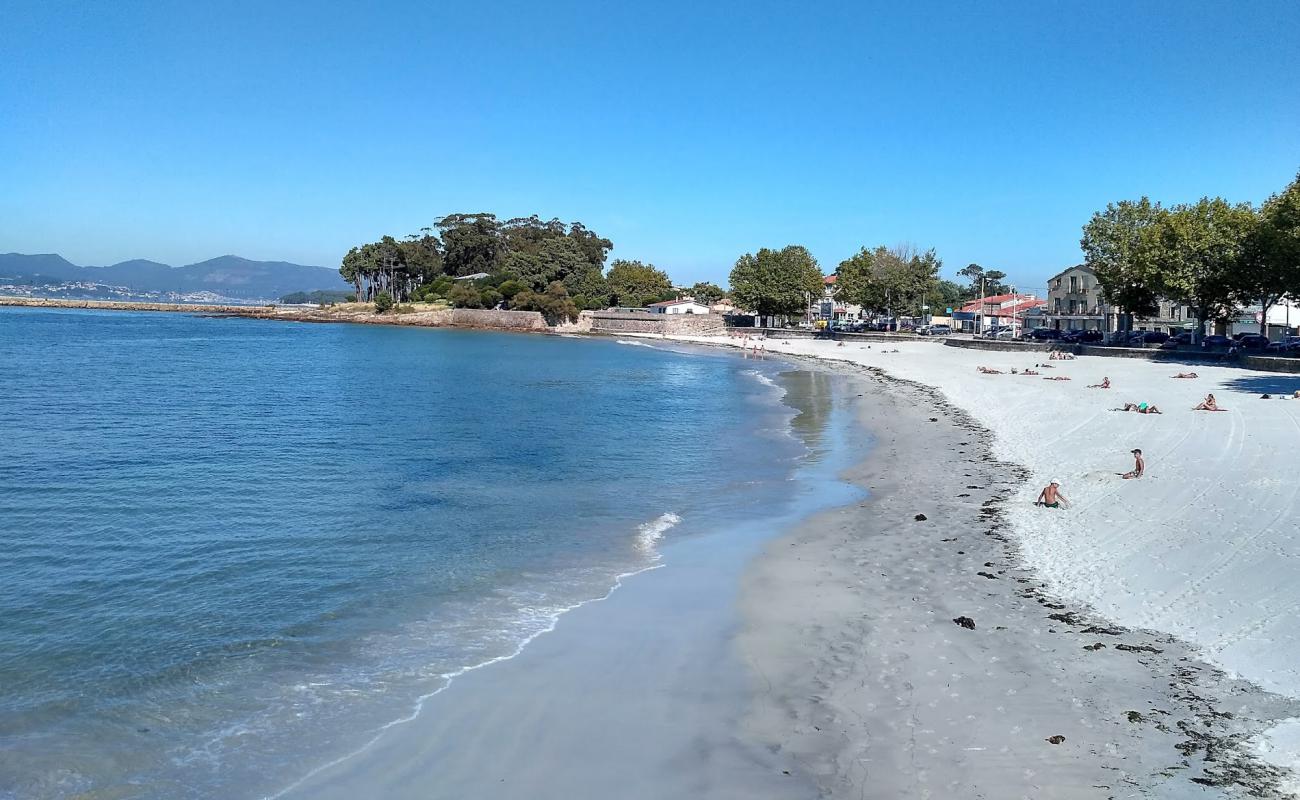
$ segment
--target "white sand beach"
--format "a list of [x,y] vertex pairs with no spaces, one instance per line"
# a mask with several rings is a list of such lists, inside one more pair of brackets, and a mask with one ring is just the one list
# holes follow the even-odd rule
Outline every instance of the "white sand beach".
[[[887,375],[933,387],[992,436],[985,444],[1004,466],[1006,531],[1019,557],[1052,595],[1128,628],[1168,633],[1192,646],[1198,655],[1227,673],[1288,698],[1300,697],[1300,539],[1297,473],[1300,462],[1300,400],[1280,399],[1300,388],[1300,376],[1101,357],[1045,362],[1046,354],[972,351],[931,343],[852,343],[776,338],[765,342],[767,352],[815,357],[882,369]],[[922,459],[926,468],[909,479],[936,484],[951,498],[967,495],[961,452],[898,450],[899,463]],[[1249,743],[1278,764],[1297,765],[1295,710],[1284,703],[1262,714],[1273,732]],[[1035,507],[1036,493],[1052,479],[1058,479],[1071,507],[1058,510]],[[1132,448],[1144,450],[1147,474],[1134,481],[1118,477],[1132,467]],[[1156,404],[1164,414],[1144,415],[1112,411],[1126,402]],[[1210,391],[1228,411],[1215,413],[1191,410]],[[1009,374],[1037,364],[1048,364],[1039,377]],[[1198,379],[1172,379],[1179,371],[1196,371]],[[1109,376],[1113,389],[1087,388]],[[714,344],[737,344],[736,339],[693,339]],[[979,374],[979,364],[1003,371],[1001,375]]]

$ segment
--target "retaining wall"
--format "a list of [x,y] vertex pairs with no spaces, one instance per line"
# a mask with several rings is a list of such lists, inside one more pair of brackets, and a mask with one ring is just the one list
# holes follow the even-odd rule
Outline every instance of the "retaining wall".
[[1048,352],[1054,350],[1076,351],[1076,347],[1034,342],[1023,342],[1012,340],[984,339],[968,339],[946,338],[943,343],[948,346],[985,351],[1016,352]]
[[548,326],[541,312],[531,311],[469,309],[452,309],[447,324],[458,327],[516,330],[546,330]]
[[606,312],[598,311],[591,314],[591,332],[612,334],[625,333],[641,333],[675,335],[704,335],[719,334],[725,332],[725,324],[722,314],[658,314],[627,312]]

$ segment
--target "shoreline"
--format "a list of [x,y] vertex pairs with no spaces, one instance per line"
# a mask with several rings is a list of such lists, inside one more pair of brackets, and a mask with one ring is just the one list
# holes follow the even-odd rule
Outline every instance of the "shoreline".
[[[845,476],[871,493],[865,502],[821,513],[772,545],[748,569],[741,602],[748,622],[736,645],[767,687],[745,724],[746,734],[798,763],[827,797],[1110,797],[1121,791],[1147,792],[1142,796],[1183,797],[1198,787],[1212,796],[1284,797],[1285,771],[1262,762],[1249,743],[1279,716],[1295,714],[1299,704],[1230,677],[1198,658],[1193,648],[1169,635],[1114,625],[1084,606],[1061,601],[1023,560],[1007,529],[1006,506],[1030,472],[993,457],[981,425],[934,389],[873,371],[821,362],[826,369],[856,375],[869,387],[861,421],[876,440],[871,455]],[[921,454],[960,453],[960,490],[952,492]],[[973,630],[956,623],[971,618]]]

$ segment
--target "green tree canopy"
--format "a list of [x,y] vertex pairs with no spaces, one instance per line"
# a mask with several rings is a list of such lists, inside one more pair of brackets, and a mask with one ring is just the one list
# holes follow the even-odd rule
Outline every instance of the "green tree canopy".
[[553,325],[566,321],[577,321],[579,311],[562,283],[556,280],[543,292],[535,292],[527,289],[516,294],[511,303],[512,309],[537,311],[543,314],[548,324]]
[[1121,307],[1126,315],[1124,329],[1131,329],[1131,315],[1147,316],[1156,312],[1158,305],[1158,281],[1154,271],[1154,265],[1145,250],[1151,243],[1149,234],[1164,213],[1160,206],[1144,197],[1137,201],[1124,201],[1109,204],[1104,211],[1096,213],[1084,227],[1080,244],[1084,254],[1084,263],[1095,272],[1107,300]]
[[730,275],[731,295],[737,304],[762,316],[790,316],[802,314],[808,309],[811,296],[822,292],[823,279],[817,262],[804,246],[791,245],[779,250],[761,249],[755,254],[745,254],[738,259]]
[[1264,313],[1261,319],[1261,332],[1266,331],[1268,310],[1284,297],[1300,298],[1300,175],[1280,193],[1269,198],[1260,210],[1258,223],[1248,240],[1242,269],[1237,274],[1240,304],[1261,303]]
[[639,261],[623,260],[613,261],[607,277],[608,288],[614,304],[627,307],[640,307],[655,301],[672,292],[672,284],[667,274],[650,264],[645,264]]
[[938,300],[940,282],[937,274],[942,265],[933,249],[921,252],[907,244],[890,248],[882,246],[870,251],[865,248],[840,264],[837,270],[837,296],[850,302],[856,303],[873,312],[883,311],[918,315],[923,311],[922,306]]
[[1141,232],[1140,271],[1154,277],[1156,292],[1193,307],[1198,321],[1198,333],[1203,333],[1206,320],[1226,318],[1231,312],[1239,292],[1240,276],[1245,260],[1247,242],[1254,233],[1258,218],[1249,204],[1231,204],[1221,198],[1204,198],[1196,203],[1176,206],[1159,214],[1154,222]]
[[690,295],[698,302],[705,305],[711,305],[718,302],[726,296],[726,291],[714,284],[707,282],[698,282],[689,289]]
[[444,266],[449,275],[460,276],[481,273],[496,273],[507,248],[501,226],[494,214],[485,213],[458,213],[446,216],[436,223],[441,236]]

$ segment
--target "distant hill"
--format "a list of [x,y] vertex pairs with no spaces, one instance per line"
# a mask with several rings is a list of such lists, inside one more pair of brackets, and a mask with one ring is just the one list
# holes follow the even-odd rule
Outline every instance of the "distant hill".
[[340,290],[348,287],[336,269],[271,261],[255,261],[232,255],[227,255],[194,264],[178,267],[145,260],[133,260],[103,267],[74,265],[57,254],[10,254],[0,254],[0,284],[39,286],[60,282],[82,282],[125,287],[137,292],[210,293],[232,298],[273,300],[289,293],[319,290]]

